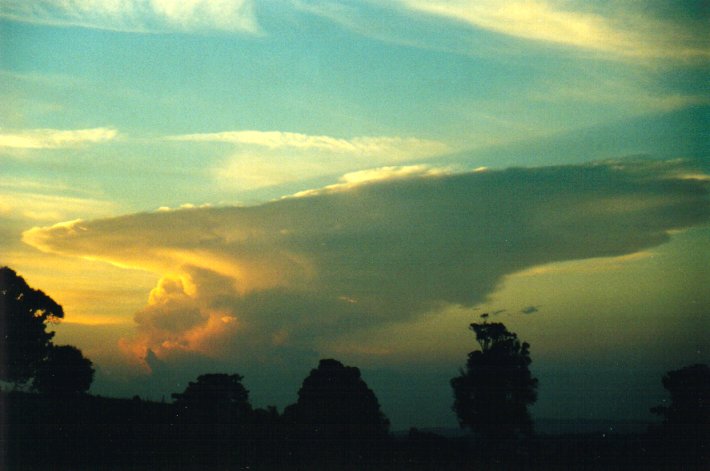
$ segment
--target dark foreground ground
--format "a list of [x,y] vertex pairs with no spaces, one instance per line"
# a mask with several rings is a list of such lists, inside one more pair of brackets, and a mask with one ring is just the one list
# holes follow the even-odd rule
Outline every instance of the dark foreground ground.
[[376,438],[350,427],[327,425],[296,426],[285,422],[277,413],[257,413],[241,424],[187,422],[178,415],[171,404],[125,399],[114,399],[91,396],[59,397],[14,392],[0,394],[0,470],[233,470],[359,469],[408,470],[524,469],[541,470],[622,470],[633,469],[708,470],[708,444],[699,439],[701,432],[693,427],[628,434],[574,434],[540,435],[524,443],[481,443],[467,437],[447,438],[436,434],[411,430],[407,435]]

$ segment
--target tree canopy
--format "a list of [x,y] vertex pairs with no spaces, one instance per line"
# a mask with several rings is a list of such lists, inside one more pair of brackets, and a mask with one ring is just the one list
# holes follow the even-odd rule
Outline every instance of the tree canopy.
[[193,422],[206,423],[237,423],[245,421],[252,411],[252,407],[249,401],[249,391],[242,385],[243,376],[236,374],[215,373],[200,375],[195,382],[190,382],[183,393],[176,393],[171,396],[175,399],[175,405],[182,419]]
[[55,333],[46,331],[48,323],[59,322],[64,316],[63,308],[50,297],[40,290],[31,288],[22,277],[9,267],[1,267],[0,272],[0,345],[2,355],[0,363],[0,380],[22,385],[32,379],[32,388],[42,393],[57,394],[71,394],[87,392],[93,380],[94,372],[91,361],[84,357],[79,349],[70,345],[56,346],[52,341]]
[[670,400],[663,405],[651,408],[651,412],[663,417],[663,423],[652,429],[664,439],[662,443],[663,453],[673,458],[679,469],[698,469],[697,465],[710,462],[710,407],[710,367],[706,364],[692,364],[679,369],[667,372],[662,378],[662,384],[670,395]]
[[298,461],[316,463],[323,468],[335,469],[344,467],[347,463],[354,464],[377,459],[382,447],[388,436],[389,421],[382,412],[376,396],[361,377],[360,369],[354,367],[346,366],[334,359],[322,359],[304,380],[298,394],[298,399],[296,403],[287,407],[283,414],[285,422],[292,427],[294,442],[300,445],[292,451]]
[[3,266],[0,270],[0,337],[2,341],[2,355],[3,359],[0,363],[0,379],[18,384],[24,383],[34,376],[40,365],[47,356],[52,344],[53,332],[46,331],[47,323],[59,321],[64,315],[63,308],[42,291],[29,287],[25,280],[13,270]]
[[682,368],[678,370],[670,371],[663,376],[662,381],[663,386],[670,394],[670,404],[666,406],[657,406],[650,410],[655,413],[662,416],[667,424],[710,424],[710,366],[703,364],[694,364]]
[[33,380],[33,388],[42,393],[59,394],[72,394],[83,393],[89,390],[95,372],[91,361],[83,356],[81,350],[71,345],[51,346],[45,359],[39,366]]
[[332,359],[324,359],[319,362],[318,368],[312,370],[299,391],[297,403],[289,407],[287,414],[291,415],[294,421],[301,424],[335,425],[352,426],[356,425],[368,427],[372,433],[381,432],[385,434],[389,426],[389,421],[381,411],[379,403],[374,393],[361,378],[360,370],[355,367],[345,366],[339,361]]
[[460,425],[488,438],[512,438],[531,435],[534,427],[527,407],[537,400],[537,379],[533,378],[529,369],[531,362],[528,343],[519,341],[516,334],[508,331],[502,323],[488,323],[484,319],[484,323],[474,323],[469,326],[474,333],[481,349],[469,353],[466,367],[451,382],[455,399],[453,407],[458,417]]

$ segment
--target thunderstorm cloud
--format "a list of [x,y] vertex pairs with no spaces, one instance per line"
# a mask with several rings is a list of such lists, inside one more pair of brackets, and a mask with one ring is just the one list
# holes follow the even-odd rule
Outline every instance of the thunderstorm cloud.
[[390,172],[392,177],[340,185],[251,207],[196,208],[69,223],[26,231],[24,241],[44,251],[92,259],[156,273],[160,278],[145,307],[135,314],[136,334],[124,341],[124,347],[138,355],[156,355],[162,360],[180,352],[196,352],[219,357],[283,349],[313,349],[344,334],[405,321],[446,306],[472,307],[486,299],[507,275],[550,262],[632,254],[667,241],[671,232],[706,222],[710,214],[706,181],[681,177],[682,164],[624,160],[572,166],[521,168],[453,174],[437,172]]

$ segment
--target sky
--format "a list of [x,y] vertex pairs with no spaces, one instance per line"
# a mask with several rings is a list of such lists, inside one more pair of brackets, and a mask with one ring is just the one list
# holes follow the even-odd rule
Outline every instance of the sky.
[[55,329],[55,343],[77,345],[98,370],[91,392],[108,396],[166,399],[204,372],[242,373],[254,406],[293,404],[300,384],[320,358],[334,358],[360,369],[395,428],[456,426],[450,383],[477,344],[468,326],[486,312],[531,344],[532,372],[541,381],[533,415],[539,418],[650,419],[648,410],[666,397],[660,381],[664,372],[710,359],[710,203],[709,92],[710,40],[706,34],[710,11],[707,1],[447,0],[121,0],[3,0],[0,13],[0,260],[65,307],[65,319]]

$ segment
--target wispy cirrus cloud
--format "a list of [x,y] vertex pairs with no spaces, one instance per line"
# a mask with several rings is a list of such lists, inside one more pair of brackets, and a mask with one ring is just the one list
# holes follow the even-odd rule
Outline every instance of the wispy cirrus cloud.
[[110,201],[92,198],[32,192],[5,191],[0,188],[0,216],[17,218],[34,222],[46,223],[52,221],[60,221],[78,217],[94,217],[107,216],[118,209],[118,205]]
[[73,147],[80,146],[86,144],[97,144],[115,139],[118,135],[118,131],[112,128],[101,127],[89,129],[71,130],[45,129],[36,129],[13,131],[5,131],[0,128],[0,149],[51,149]]
[[202,143],[223,143],[232,144],[235,150],[214,168],[213,172],[217,180],[225,187],[244,189],[253,189],[329,175],[348,173],[371,168],[406,164],[449,153],[453,149],[444,142],[413,137],[387,136],[366,136],[347,138],[278,131],[239,130],[223,132],[179,135],[165,137],[171,141]]
[[[419,38],[408,33],[418,18],[427,20],[437,18],[458,23],[472,31],[487,31],[514,38],[599,54],[604,57],[635,59],[665,59],[689,61],[701,61],[710,57],[710,42],[706,35],[707,10],[691,1],[658,0],[651,2],[627,2],[623,1],[585,2],[574,0],[373,0],[365,2],[343,2],[332,0],[292,0],[299,9],[326,18],[354,31],[380,39],[428,48],[441,46],[440,38],[423,36]],[[474,52],[482,47],[481,41],[468,41],[465,36],[455,35],[457,46],[448,41],[446,48],[462,52]],[[401,27],[408,22],[411,28]]]
[[475,27],[525,39],[539,41],[625,56],[694,59],[710,57],[710,44],[706,35],[698,34],[701,30],[656,17],[649,17],[648,12],[620,2],[610,2],[595,6],[572,1],[535,0],[531,1],[511,0],[400,0],[400,4],[411,11],[447,18]]
[[29,2],[21,0],[6,0],[0,6],[0,17],[16,21],[63,26],[73,26],[129,32],[163,32],[220,31],[257,34],[259,30],[252,0],[38,0]]
[[273,150],[278,149],[326,151],[337,154],[346,154],[368,156],[384,155],[399,156],[429,156],[439,153],[443,153],[449,150],[447,145],[438,141],[408,137],[374,136],[356,137],[349,139],[340,138],[322,135],[312,135],[290,132],[272,131],[243,130],[212,133],[190,134],[167,137],[168,140],[202,142],[222,142],[240,145],[252,145]]

